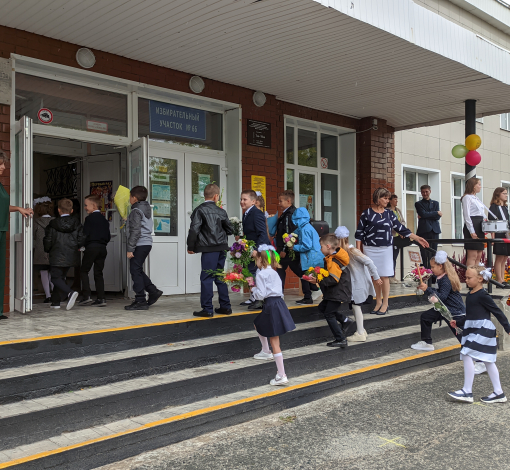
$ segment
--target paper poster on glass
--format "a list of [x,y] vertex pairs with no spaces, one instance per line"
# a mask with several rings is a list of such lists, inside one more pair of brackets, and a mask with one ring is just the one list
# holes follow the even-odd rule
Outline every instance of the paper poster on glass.
[[300,194],[299,197],[299,207],[305,207],[309,213],[311,219],[314,219],[314,196],[312,195]]
[[332,212],[326,212],[325,210],[323,217],[324,217],[324,221],[327,223],[330,228],[332,228]]
[[324,190],[323,193],[323,205],[327,207],[331,207],[332,197],[332,192],[329,190]]
[[151,173],[151,180],[155,182],[169,182],[170,180],[170,175],[167,173]]
[[163,200],[170,201],[170,185],[154,184],[152,184],[152,199],[155,200]]
[[199,195],[200,194],[193,194],[192,203],[192,208],[193,210],[205,201],[205,199],[204,197]]
[[204,197],[204,190],[207,185],[211,182],[210,180],[211,178],[209,174],[198,174],[198,194],[202,197]]
[[170,224],[170,218],[160,217],[154,217],[154,229],[155,233],[170,233],[171,229]]
[[156,201],[152,200],[153,208],[153,212],[154,216],[167,217],[171,216],[170,211],[170,202]]
[[[90,189],[89,194],[97,196],[101,200],[99,209],[102,215],[106,217],[106,211],[113,208],[113,181],[99,181],[95,182],[90,182]],[[108,216],[108,220],[111,221],[112,219],[112,212],[109,212]]]

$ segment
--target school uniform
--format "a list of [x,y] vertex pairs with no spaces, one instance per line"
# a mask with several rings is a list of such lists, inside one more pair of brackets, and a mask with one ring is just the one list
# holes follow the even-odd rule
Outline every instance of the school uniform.
[[510,333],[510,324],[504,313],[497,307],[494,301],[484,288],[476,292],[471,292],[467,294],[466,303],[466,319],[462,334],[462,343],[461,355],[467,355],[477,360],[492,363],[496,362],[497,349],[496,328],[490,318],[491,313],[496,317],[507,333]]
[[[509,220],[509,211],[507,206],[502,206],[494,203],[489,207],[490,211],[488,217],[489,220]],[[510,244],[504,243],[495,243],[493,250],[494,255],[510,256]],[[495,233],[495,238],[507,238],[507,232],[501,232],[499,233]],[[492,212],[496,217],[494,217],[491,213]]]
[[269,266],[264,269],[257,270],[256,281],[256,287],[253,288],[252,294],[256,301],[263,301],[264,303],[261,311],[254,320],[254,324],[259,335],[266,337],[271,337],[280,336],[287,332],[295,329],[295,324],[287,306],[282,298],[283,294],[280,278],[276,272]]
[[[439,235],[441,230],[439,221],[441,217],[438,213],[439,209],[439,202],[429,199],[423,199],[416,202],[415,206],[417,213],[420,218],[418,221],[418,226],[416,234],[426,239],[439,239]],[[420,246],[421,257],[425,268],[430,269],[430,260],[433,254],[424,248]],[[433,250],[437,250],[437,243],[432,243],[431,241],[430,246]]]
[[466,250],[483,251],[485,247],[485,242],[483,241],[485,238],[485,233],[483,232],[482,223],[485,216],[483,203],[474,195],[465,195],[462,199],[462,210],[464,219],[463,234],[465,239],[471,239],[471,233],[476,233],[479,240],[472,242],[468,242],[463,245]]
[[[261,244],[272,245],[268,237],[266,219],[263,213],[256,206],[252,206],[246,210],[242,218],[243,231],[244,235],[247,240],[254,241],[256,245],[256,250]],[[255,277],[257,272],[257,268],[255,262],[253,261],[249,264],[248,268],[251,274]]]

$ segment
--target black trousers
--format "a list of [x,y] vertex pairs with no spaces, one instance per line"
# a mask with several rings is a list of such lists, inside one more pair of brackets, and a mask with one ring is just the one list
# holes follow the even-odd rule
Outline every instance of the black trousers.
[[94,268],[93,273],[97,296],[98,299],[105,299],[105,295],[103,271],[107,254],[107,249],[106,245],[94,245],[86,247],[82,261],[80,270],[82,287],[82,292],[84,299],[90,297],[91,291],[89,277],[89,273],[92,267]]
[[342,313],[338,312],[338,310],[341,306],[341,302],[328,300],[323,300],[318,306],[319,311],[324,314],[324,316],[334,336],[336,341],[342,341],[346,339],[341,326],[344,322],[346,318]]
[[146,301],[146,292],[149,294],[155,294],[158,290],[156,286],[152,283],[150,279],[143,270],[143,265],[152,248],[149,244],[142,246],[137,246],[133,253],[134,257],[130,259],[130,272],[133,282],[133,289],[135,293],[135,300],[142,303]]
[[[440,313],[433,309],[431,309],[422,313],[420,318],[421,332],[421,340],[428,344],[432,344],[432,338],[431,334],[432,330],[432,325],[439,321],[445,321],[442,317]],[[463,336],[457,334],[455,329],[451,327],[448,322],[448,325],[454,335],[460,343]],[[457,326],[462,329],[465,320],[460,320],[462,321],[457,321]]]
[[55,285],[51,296],[51,300],[52,304],[60,304],[62,297],[63,299],[62,293],[66,298],[72,290],[66,283],[66,277],[70,267],[61,267],[51,266],[50,268],[51,282]]
[[[424,248],[420,246],[420,250],[424,268],[430,269],[430,259],[435,255]],[[432,231],[416,234],[426,239],[439,239],[439,234]],[[438,243],[429,243],[431,249],[437,250]]]
[[[297,254],[295,259],[292,261],[287,253],[287,257],[281,259],[280,262],[281,268],[277,270],[277,272],[282,282],[282,291],[285,285],[286,275],[287,268],[290,268],[293,273],[300,278],[304,273],[301,267],[299,256]],[[311,284],[308,282],[301,279],[301,285],[305,300],[306,299],[311,299]]]
[[201,287],[200,297],[201,301],[201,307],[212,314],[213,310],[213,297],[214,293],[213,288],[213,283],[216,284],[217,288],[220,306],[221,308],[230,309],[231,305],[228,292],[228,285],[221,281],[216,277],[206,271],[212,270],[224,269],[226,257],[225,251],[219,252],[203,252],[201,255],[201,266],[202,270],[200,275]]

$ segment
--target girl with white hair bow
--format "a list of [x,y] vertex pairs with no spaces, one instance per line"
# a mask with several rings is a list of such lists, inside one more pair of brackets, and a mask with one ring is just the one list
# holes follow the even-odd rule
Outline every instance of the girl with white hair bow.
[[[506,333],[510,334],[510,324],[505,315],[496,305],[492,298],[482,286],[492,278],[491,269],[480,266],[470,265],[466,271],[466,283],[471,289],[466,298],[466,319],[463,330],[461,342],[462,346],[460,357],[464,364],[464,385],[462,389],[447,393],[456,400],[473,403],[473,393],[472,389],[475,372],[474,360],[483,361],[493,386],[493,392],[489,395],[480,399],[485,403],[491,403],[506,402],[507,400],[500,383],[499,372],[495,364],[497,352],[496,328],[491,319],[491,314],[495,316],[503,327]],[[456,322],[452,321],[451,326],[455,328]]]

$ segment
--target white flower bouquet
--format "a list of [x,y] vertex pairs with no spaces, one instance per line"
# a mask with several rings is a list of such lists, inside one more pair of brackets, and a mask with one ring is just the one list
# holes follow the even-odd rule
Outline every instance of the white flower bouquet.
[[229,220],[231,223],[233,227],[234,231],[233,235],[236,236],[241,236],[242,232],[242,223],[239,218],[235,217],[230,217]]
[[[430,295],[427,300],[434,306],[434,310],[438,311],[445,320],[449,323],[454,320],[454,319],[450,311],[438,297],[434,295]],[[457,327],[455,327],[457,334],[461,334],[463,330]]]

